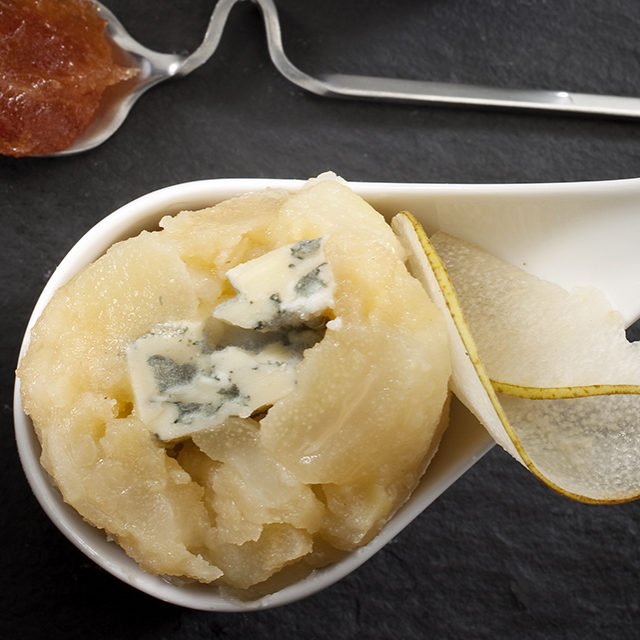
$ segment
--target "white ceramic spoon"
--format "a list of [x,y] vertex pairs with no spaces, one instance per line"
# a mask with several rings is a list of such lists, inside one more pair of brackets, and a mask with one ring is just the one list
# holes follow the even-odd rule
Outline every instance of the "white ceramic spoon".
[[[565,286],[594,285],[602,289],[630,323],[640,316],[640,253],[636,244],[640,234],[640,179],[604,182],[520,185],[440,185],[384,183],[351,183],[351,187],[389,218],[402,209],[412,211],[428,231],[443,230],[472,241],[491,252],[538,275]],[[247,602],[231,599],[212,587],[191,584],[180,586],[144,572],[116,544],[108,541],[102,532],[87,524],[63,499],[39,463],[40,447],[29,419],[23,412],[17,381],[14,399],[15,433],[23,468],[35,495],[52,521],[76,546],[106,570],[131,585],[162,600],[192,608],[215,611],[246,611],[287,604],[327,587],[356,569],[403,529],[492,447],[493,441],[464,407],[454,402],[451,425],[432,464],[409,500],[393,517],[373,541],[339,561],[278,592]],[[238,194],[266,187],[301,188],[302,180],[226,179],[195,182],[169,187],[144,196],[128,204],[98,223],[72,248],[51,277],[35,307],[22,347],[23,354],[28,344],[29,330],[57,288],[117,241],[155,227],[162,216],[183,210],[202,208]]]

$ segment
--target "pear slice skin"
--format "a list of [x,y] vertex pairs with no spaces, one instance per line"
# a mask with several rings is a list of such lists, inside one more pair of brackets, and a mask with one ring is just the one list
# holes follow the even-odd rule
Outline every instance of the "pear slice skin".
[[[629,501],[640,497],[640,434],[636,424],[640,409],[640,384],[599,384],[544,387],[518,384],[491,379],[483,362],[447,268],[421,225],[410,213],[401,212],[392,221],[392,226],[409,252],[409,269],[420,280],[436,304],[448,319],[453,366],[452,391],[476,416],[498,443],[543,482],[558,492],[577,501],[596,504],[611,504]],[[608,421],[603,428],[602,418]]]

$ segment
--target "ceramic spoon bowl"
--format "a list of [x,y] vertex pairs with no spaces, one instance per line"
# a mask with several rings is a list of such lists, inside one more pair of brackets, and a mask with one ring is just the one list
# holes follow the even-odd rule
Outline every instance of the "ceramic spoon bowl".
[[[351,187],[389,219],[400,210],[410,210],[429,231],[442,230],[472,241],[494,254],[537,275],[567,287],[592,285],[601,289],[630,324],[640,316],[640,257],[636,241],[640,236],[640,179],[604,182],[519,185],[440,185],[385,183],[350,183]],[[487,433],[461,404],[453,402],[451,424],[434,459],[415,492],[373,541],[340,560],[277,592],[255,600],[242,601],[229,598],[214,587],[196,584],[177,585],[145,572],[99,530],[88,524],[65,502],[49,476],[39,464],[40,447],[32,425],[23,410],[17,380],[14,399],[15,433],[21,461],[33,492],[49,517],[68,539],[99,565],[125,582],[160,599],[190,608],[213,611],[246,611],[287,604],[324,589],[353,571],[392,539],[494,445]],[[226,179],[194,182],[169,187],[138,198],[102,220],[78,241],[56,269],[36,304],[25,335],[21,355],[27,350],[30,329],[55,291],[89,263],[103,254],[114,242],[136,235],[143,229],[154,229],[162,216],[186,209],[199,209],[245,192],[272,186],[295,191],[305,184],[300,180]]]

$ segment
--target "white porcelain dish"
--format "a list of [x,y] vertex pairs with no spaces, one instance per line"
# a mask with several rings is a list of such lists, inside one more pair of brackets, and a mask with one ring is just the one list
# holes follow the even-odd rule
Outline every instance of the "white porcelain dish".
[[[350,183],[351,187],[388,218],[400,210],[411,210],[429,231],[444,230],[473,241],[489,251],[540,276],[566,286],[595,285],[602,289],[630,323],[640,316],[640,267],[625,272],[625,265],[638,264],[637,239],[640,235],[640,179],[604,182],[525,185],[443,185],[380,183]],[[267,596],[246,602],[229,598],[213,587],[195,584],[177,585],[143,571],[117,546],[65,504],[49,476],[39,464],[40,447],[29,418],[23,413],[17,380],[14,399],[15,433],[21,461],[32,490],[48,516],[67,538],[100,566],[137,589],[169,602],[196,609],[215,611],[248,611],[287,604],[326,588],[357,568],[394,537],[492,447],[493,441],[464,407],[454,402],[451,425],[437,454],[414,494],[371,543],[353,552],[334,565],[318,570],[303,580]],[[116,241],[136,235],[141,229],[154,229],[162,215],[208,206],[238,194],[267,187],[299,190],[303,181],[256,179],[224,179],[194,182],[169,187],[138,198],[101,221],[76,243],[53,274],[34,308],[20,353],[28,346],[29,330],[55,291]]]

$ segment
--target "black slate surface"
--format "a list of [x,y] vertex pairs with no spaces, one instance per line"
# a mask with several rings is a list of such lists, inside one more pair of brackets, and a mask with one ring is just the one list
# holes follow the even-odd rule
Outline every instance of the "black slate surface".
[[[234,8],[219,50],[207,65],[181,81],[159,86],[141,99],[120,132],[101,147],[83,155],[60,159],[0,159],[1,271],[0,379],[2,432],[6,442],[0,453],[1,516],[0,633],[1,638],[303,638],[638,638],[640,552],[638,548],[639,502],[609,507],[577,505],[547,489],[500,450],[494,449],[389,545],[351,576],[320,594],[284,608],[249,614],[200,613],[161,603],[125,585],[96,567],[54,528],[35,501],[21,471],[12,434],[12,385],[18,348],[30,311],[52,270],[81,234],[114,209],[144,192],[178,182],[217,177],[308,177],[330,168],[351,180],[438,182],[536,182],[609,179],[640,176],[640,121],[619,121],[326,100],[303,92],[279,76],[268,60],[260,16],[249,2]],[[308,72],[336,71],[517,87],[535,87],[640,96],[640,4],[635,0],[486,0],[278,1],[287,50],[294,61]],[[211,1],[111,1],[107,3],[141,42],[162,51],[193,50],[207,22]]]

